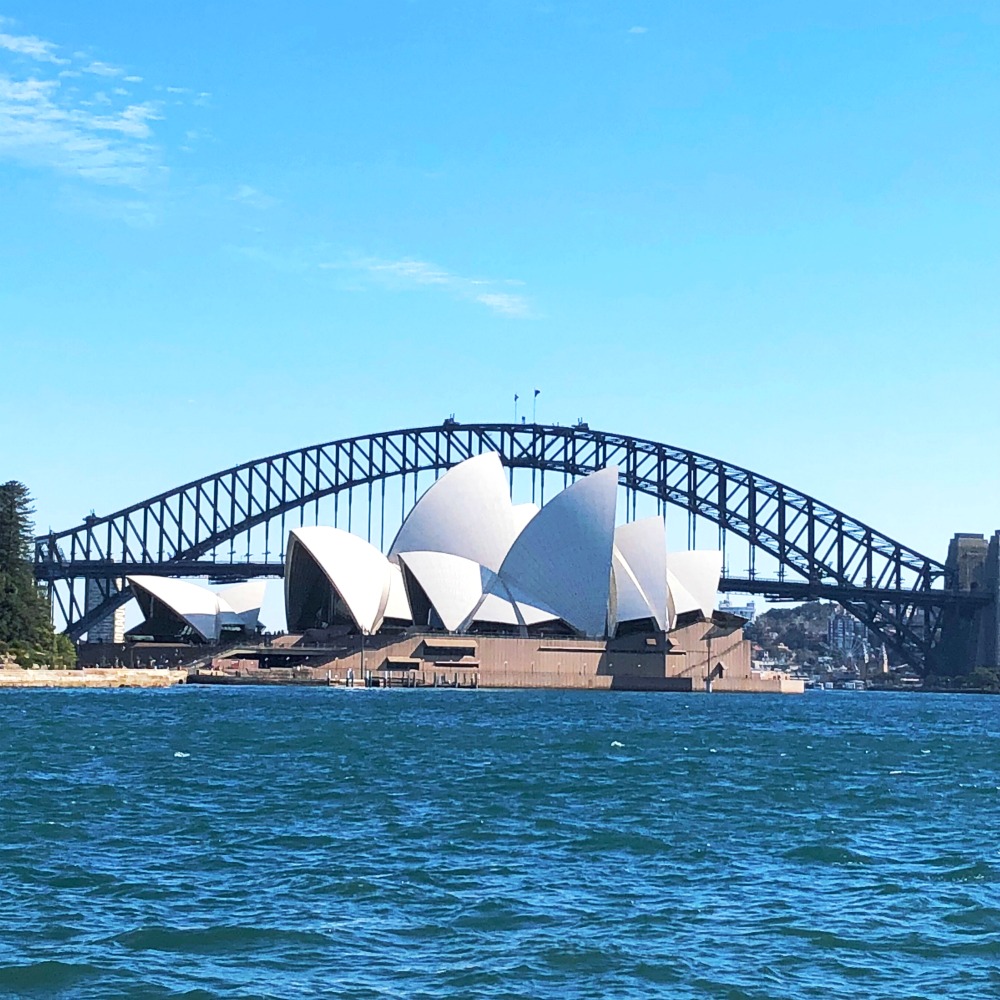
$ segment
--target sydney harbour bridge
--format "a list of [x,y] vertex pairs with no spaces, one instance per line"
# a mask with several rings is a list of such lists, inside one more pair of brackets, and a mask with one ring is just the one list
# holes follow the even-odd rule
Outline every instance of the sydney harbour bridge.
[[281,577],[286,530],[303,523],[337,523],[385,547],[389,505],[402,517],[430,479],[463,459],[488,451],[497,451],[511,478],[530,479],[531,499],[544,502],[545,490],[610,465],[618,465],[626,518],[636,516],[640,503],[684,519],[688,548],[708,541],[726,554],[723,590],[788,601],[827,599],[839,602],[903,660],[922,669],[953,672],[996,657],[997,580],[986,571],[986,542],[976,572],[962,574],[962,536],[955,536],[947,563],[937,561],[807,494],[744,468],[668,444],[592,429],[582,422],[570,427],[519,423],[464,424],[450,418],[441,425],[364,435],[302,448],[244,463],[183,485],[105,516],[88,516],[82,524],[35,539],[35,576],[49,591],[56,626],[78,640],[132,597],[123,579],[128,574],[153,574],[234,582],[252,577]]

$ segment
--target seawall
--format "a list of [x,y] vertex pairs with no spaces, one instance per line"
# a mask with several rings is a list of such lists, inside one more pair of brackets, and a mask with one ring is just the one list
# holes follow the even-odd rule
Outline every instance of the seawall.
[[19,667],[2,667],[0,671],[0,688],[109,688],[128,687],[163,688],[186,682],[187,670],[167,670],[120,668],[93,668],[69,670],[43,669],[23,669]]

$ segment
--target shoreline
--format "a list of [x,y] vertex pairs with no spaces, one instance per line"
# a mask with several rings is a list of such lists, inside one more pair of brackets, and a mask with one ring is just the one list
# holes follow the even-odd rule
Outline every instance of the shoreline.
[[[253,671],[242,675],[213,671],[166,668],[91,667],[64,669],[42,667],[26,668],[3,665],[0,669],[0,689],[66,689],[167,688],[182,684],[204,686],[248,687],[345,687],[344,683],[311,676],[298,678],[277,675],[268,678],[265,671]],[[975,695],[999,695],[997,691],[983,688],[915,687],[887,687],[868,688],[868,693],[897,693]],[[524,687],[561,689],[561,685],[541,684]],[[482,685],[483,689],[496,688],[492,685]]]
[[42,688],[165,688],[187,683],[188,670],[137,668],[91,668],[67,669],[6,667],[0,668],[0,688],[11,689]]

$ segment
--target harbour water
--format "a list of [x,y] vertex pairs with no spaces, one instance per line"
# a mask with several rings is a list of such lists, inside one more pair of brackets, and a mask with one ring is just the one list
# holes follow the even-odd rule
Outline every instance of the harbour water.
[[0,996],[68,997],[611,998],[982,998],[1000,995],[1000,699],[978,696],[827,692],[798,697],[511,691],[178,688],[158,690],[0,691]]

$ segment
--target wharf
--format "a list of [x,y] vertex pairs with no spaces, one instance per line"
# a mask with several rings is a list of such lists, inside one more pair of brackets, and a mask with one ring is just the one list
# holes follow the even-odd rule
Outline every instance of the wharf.
[[[193,685],[291,686],[361,688],[366,687],[406,687],[429,686],[422,681],[418,683],[416,677],[394,676],[387,674],[374,674],[365,679],[352,680],[342,676],[332,676],[330,671],[321,671],[307,667],[287,668],[261,668],[244,666],[236,669],[203,668],[191,671],[188,676],[187,683]],[[457,686],[474,687],[474,683],[468,681],[463,684],[442,684],[437,686]]]
[[186,683],[196,685],[239,685],[300,686],[323,687],[331,686],[332,682],[325,676],[317,676],[310,670],[278,668],[254,669],[246,670],[197,669],[190,672]]

